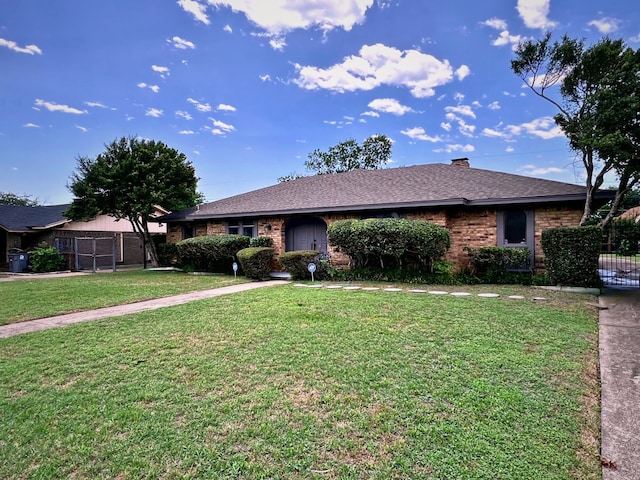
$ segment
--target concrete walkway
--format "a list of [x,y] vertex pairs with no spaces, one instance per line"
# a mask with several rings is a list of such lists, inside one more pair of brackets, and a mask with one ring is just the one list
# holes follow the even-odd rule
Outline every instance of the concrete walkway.
[[640,480],[640,291],[636,289],[617,289],[611,288],[605,290],[599,301],[602,309],[599,316],[599,345],[600,361],[602,417],[602,441],[601,452],[603,468],[603,480]]
[[0,326],[0,338],[4,338],[27,333],[83,322],[111,317],[115,317],[187,303],[193,301],[259,288],[285,284],[290,282],[279,280],[245,283],[241,284],[171,296],[134,303],[62,315]]

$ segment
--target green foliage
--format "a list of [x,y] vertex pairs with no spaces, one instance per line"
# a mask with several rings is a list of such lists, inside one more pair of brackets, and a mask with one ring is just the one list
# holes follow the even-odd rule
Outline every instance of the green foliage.
[[390,218],[378,219],[356,220],[352,219],[335,222],[327,229],[328,241],[336,250],[349,256],[352,268],[361,268],[366,266],[425,268],[432,272],[434,263],[444,255],[450,246],[450,239],[449,232],[444,228],[425,221]]
[[178,251],[177,244],[173,243],[161,243],[157,245],[158,260],[160,266],[172,266],[178,262]]
[[7,192],[0,192],[0,205],[7,205],[30,206],[37,206],[41,203],[36,199],[31,198],[31,196],[20,196],[13,193]]
[[530,268],[530,248],[514,248],[491,246],[486,247],[475,248],[465,247],[464,250],[468,253],[471,267],[472,273],[480,277],[487,283],[503,283],[509,276],[511,270],[526,270]]
[[329,148],[328,152],[323,152],[317,149],[308,155],[308,159],[305,163],[305,168],[318,174],[323,174],[338,173],[360,169],[365,169],[374,170],[380,168],[389,162],[391,155],[392,143],[390,139],[384,135],[378,134],[368,138],[360,145],[353,139],[349,139]]
[[315,280],[321,280],[328,277],[328,263],[321,253],[321,252],[314,250],[287,251],[279,256],[279,262],[291,276],[295,280],[311,279],[311,274],[308,270],[309,263],[315,263],[316,269],[313,276]]
[[250,247],[266,247],[270,248],[273,247],[273,239],[269,237],[252,237],[250,240]]
[[269,277],[272,270],[272,263],[274,259],[274,249],[270,247],[250,247],[238,251],[237,256],[239,263],[245,276],[252,279],[261,280]]
[[[551,33],[538,41],[528,40],[520,44],[516,51],[516,57],[511,63],[512,70],[541,98],[551,103],[560,112],[553,118],[568,138],[570,147],[579,154],[587,174],[587,194],[581,224],[586,224],[592,216],[594,196],[603,183],[607,173],[615,173],[618,179],[615,196],[609,211],[600,221],[600,226],[607,226],[615,216],[625,194],[640,181],[640,131],[637,126],[637,118],[640,107],[640,51],[627,47],[622,39],[616,40],[605,37],[595,44],[587,48],[582,41],[572,40],[565,35],[560,42],[551,42]],[[562,98],[553,98],[553,92],[559,92]]]
[[545,257],[545,265],[551,284],[565,286],[588,287],[601,287],[601,282],[598,271],[603,232],[602,228],[590,226],[587,227],[547,229],[542,231],[542,247]]
[[100,213],[111,215],[116,218],[130,221],[134,229],[144,240],[152,257],[152,263],[157,265],[157,253],[148,230],[148,224],[157,204],[171,211],[178,211],[195,205],[202,200],[201,194],[196,191],[197,181],[194,168],[184,155],[160,142],[132,137],[123,137],[105,146],[106,150],[95,158],[78,157],[76,170],[71,177],[68,187],[74,196],[73,202],[65,214],[69,218],[75,220],[91,218]]
[[634,219],[628,218],[630,219],[618,219],[612,222],[610,232],[611,240],[617,253],[621,255],[634,255],[638,253],[638,243],[640,240],[640,223],[636,223]]
[[181,241],[176,244],[180,264],[188,270],[204,271],[222,273],[232,273],[232,264],[237,259],[236,255],[239,250],[249,247],[250,241],[249,237],[241,235],[214,235],[210,236],[200,236],[187,239]]
[[29,253],[29,261],[32,271],[38,273],[60,271],[64,264],[64,256],[56,249],[43,242],[34,250]]

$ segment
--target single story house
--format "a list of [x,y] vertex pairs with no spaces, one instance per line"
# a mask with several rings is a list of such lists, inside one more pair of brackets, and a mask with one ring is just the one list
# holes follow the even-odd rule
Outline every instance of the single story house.
[[[446,227],[451,234],[451,246],[446,259],[462,267],[468,265],[468,256],[463,247],[501,246],[530,248],[536,269],[543,268],[541,238],[542,230],[553,227],[578,226],[586,197],[586,187],[572,184],[480,169],[471,167],[467,158],[453,160],[450,165],[441,163],[372,170],[356,170],[335,174],[308,176],[169,214],[156,219],[168,224],[167,241],[173,243],[198,235],[238,234],[271,237],[277,255],[292,250],[313,249],[330,254],[333,265],[347,264],[347,259],[327,245],[327,229],[333,222],[349,218],[394,217],[425,220]],[[611,198],[611,192],[601,191],[595,196],[598,207]]]
[[640,206],[636,206],[638,207],[633,207],[623,213],[616,218],[620,219],[633,219],[636,223],[640,223]]
[[[66,256],[69,269],[75,267],[75,238],[92,238],[115,239],[115,263],[128,265],[144,263],[142,242],[134,232],[129,221],[117,219],[108,215],[99,215],[89,221],[72,221],[64,216],[64,212],[69,208],[69,204],[48,206],[34,206],[0,205],[0,268],[7,268],[9,254],[20,251],[27,251],[34,248],[43,242],[55,247]],[[98,242],[96,250],[98,254],[113,254],[113,242],[107,240]],[[149,228],[152,233],[165,235],[167,227],[163,224],[150,223]],[[84,241],[79,249],[83,253],[93,253],[92,241]],[[113,261],[111,257],[101,257],[98,266],[110,266]],[[157,216],[170,213],[160,207],[155,207]],[[81,264],[81,268],[89,268],[86,259]]]

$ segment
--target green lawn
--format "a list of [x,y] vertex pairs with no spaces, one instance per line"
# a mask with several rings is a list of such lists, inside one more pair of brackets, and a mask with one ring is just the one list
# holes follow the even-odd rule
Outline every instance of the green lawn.
[[111,273],[98,273],[89,275],[40,279],[7,281],[0,282],[0,325],[61,314],[110,306],[194,291],[220,287],[236,283],[242,283],[248,280],[243,277],[200,275],[191,275],[173,271],[147,271],[139,270]]
[[[502,290],[526,295],[526,299],[437,296],[404,292],[369,292],[303,288],[289,285],[260,289],[114,319],[92,322],[0,340],[0,478],[81,478],[362,479],[600,479],[597,361],[597,313],[587,303],[594,298],[519,288]],[[533,296],[546,296],[548,301],[533,301]]]

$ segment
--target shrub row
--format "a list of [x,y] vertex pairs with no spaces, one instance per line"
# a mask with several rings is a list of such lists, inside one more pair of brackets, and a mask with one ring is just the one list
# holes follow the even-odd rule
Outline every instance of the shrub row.
[[256,280],[262,280],[269,277],[272,269],[272,264],[274,257],[274,249],[270,247],[250,247],[238,251],[237,256],[242,271],[246,277]]
[[292,251],[281,254],[279,258],[280,263],[291,276],[295,280],[311,279],[311,274],[308,269],[310,263],[313,263],[317,266],[313,276],[314,280],[322,280],[328,278],[328,262],[319,251],[313,250],[301,250],[299,251]]
[[237,252],[245,248],[248,248],[250,244],[250,238],[242,235],[213,235],[211,236],[202,236],[186,239],[176,243],[176,246],[179,262],[183,269],[220,273],[232,273],[232,263],[237,260]]
[[450,246],[450,237],[447,229],[425,221],[389,218],[379,219],[374,219],[360,220],[343,220],[335,222],[327,229],[328,241],[336,251],[346,254],[350,259],[352,268],[360,268],[370,266],[378,266],[384,268],[404,267],[413,268],[426,268],[431,271],[435,261],[441,258],[446,252]]
[[468,253],[471,267],[471,272],[474,276],[478,276],[485,279],[489,283],[503,283],[506,279],[511,277],[514,270],[521,271],[526,271],[530,270],[530,248],[514,248],[491,246],[486,247],[475,248],[465,247],[464,250]]

